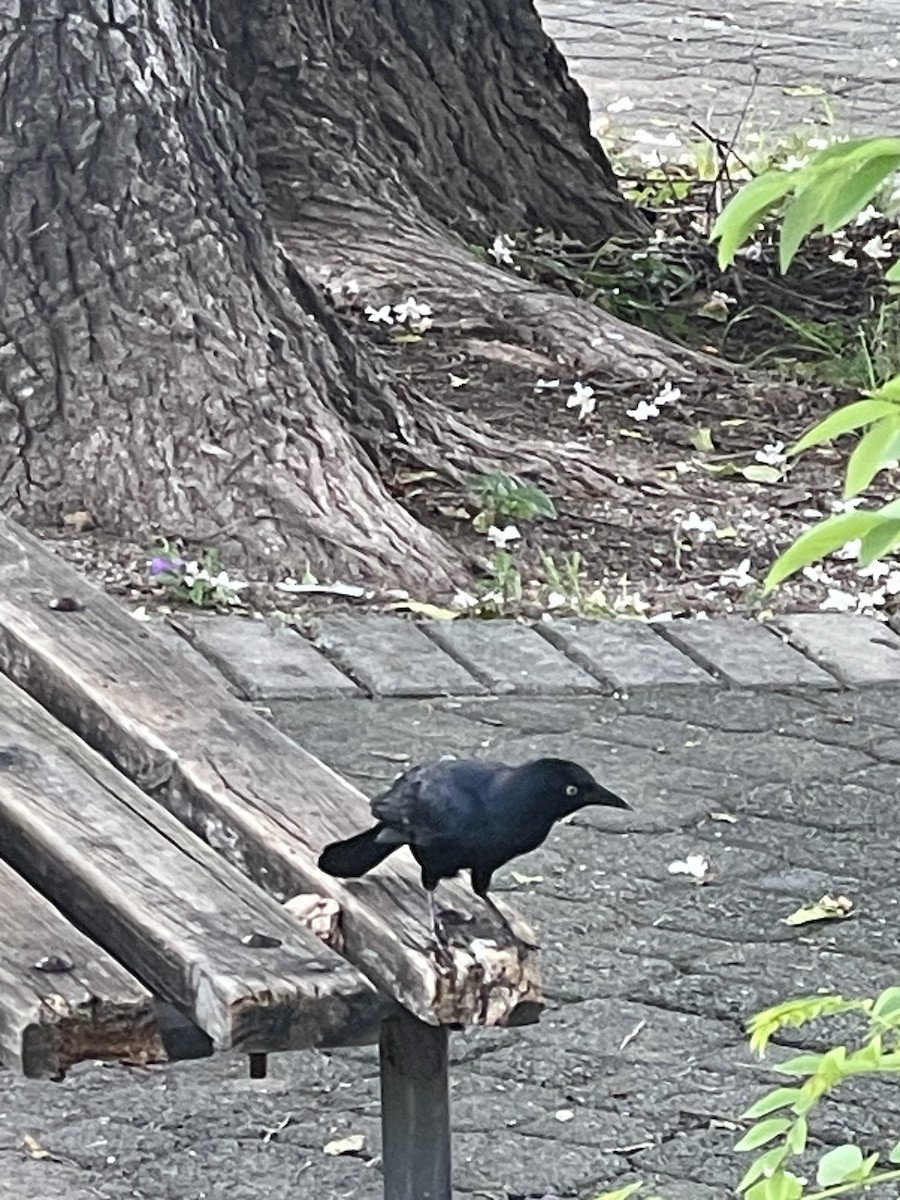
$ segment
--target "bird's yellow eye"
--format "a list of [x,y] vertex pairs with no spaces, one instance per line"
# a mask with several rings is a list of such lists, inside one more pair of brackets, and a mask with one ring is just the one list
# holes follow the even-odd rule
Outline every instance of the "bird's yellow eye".
[[577,785],[570,784],[566,787],[565,791],[568,796],[573,796],[577,795],[579,790]]

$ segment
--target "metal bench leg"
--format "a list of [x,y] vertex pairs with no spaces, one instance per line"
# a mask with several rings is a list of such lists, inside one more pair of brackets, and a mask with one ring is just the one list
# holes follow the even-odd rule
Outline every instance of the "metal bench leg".
[[380,1046],[384,1189],[385,1200],[451,1200],[451,1166],[448,1076],[448,1032],[446,1028],[428,1025],[405,1012],[387,1019],[382,1024]]

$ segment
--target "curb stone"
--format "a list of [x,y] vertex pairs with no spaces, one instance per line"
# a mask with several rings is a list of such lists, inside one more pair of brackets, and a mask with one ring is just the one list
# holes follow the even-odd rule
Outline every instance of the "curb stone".
[[176,642],[172,628],[182,635],[178,642],[186,653],[201,654],[210,670],[216,669],[249,700],[315,700],[355,697],[407,698],[600,695],[671,686],[735,690],[793,688],[834,690],[900,683],[900,637],[890,627],[872,618],[832,613],[792,614],[764,624],[740,617],[680,620],[655,624],[632,620],[558,619],[529,626],[510,620],[417,623],[395,616],[334,614],[319,619],[311,637],[241,617],[188,617],[158,627],[169,642]]

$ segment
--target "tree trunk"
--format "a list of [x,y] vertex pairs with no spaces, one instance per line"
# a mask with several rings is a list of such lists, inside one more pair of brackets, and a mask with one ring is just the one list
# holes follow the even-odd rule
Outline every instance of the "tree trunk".
[[[490,430],[451,423],[440,404],[383,381],[367,351],[328,301],[351,272],[371,296],[413,286],[433,293],[445,328],[494,325],[495,335],[559,354],[546,319],[548,302],[570,313],[569,360],[656,375],[672,366],[672,349],[645,335],[608,338],[612,319],[480,264],[465,243],[489,244],[497,232],[544,226],[592,242],[642,221],[616,194],[609,165],[589,133],[586,101],[524,0],[260,0],[209,0],[139,0],[96,7],[85,0],[38,0],[0,14],[4,101],[0,107],[0,238],[5,268],[0,320],[0,507],[37,523],[57,523],[65,512],[85,508],[100,528],[146,541],[155,533],[241,549],[247,567],[279,574],[309,565],[318,574],[439,589],[460,578],[461,564],[444,540],[418,524],[385,488],[377,469],[400,458],[461,472],[511,454]],[[540,447],[519,447],[513,461],[540,462]]]

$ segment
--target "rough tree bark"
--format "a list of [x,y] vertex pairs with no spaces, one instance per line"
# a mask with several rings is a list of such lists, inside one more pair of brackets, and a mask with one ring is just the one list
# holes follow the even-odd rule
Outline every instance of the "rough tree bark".
[[[386,384],[329,300],[352,275],[366,300],[397,299],[412,287],[433,303],[441,323],[537,348],[587,369],[656,376],[673,365],[672,349],[589,308],[487,268],[466,250],[466,242],[489,243],[497,232],[544,226],[593,243],[642,221],[616,193],[608,162],[589,134],[586,102],[526,0],[216,0],[11,0],[0,6],[0,248],[5,272],[0,307],[0,507],[37,523],[56,523],[67,510],[86,509],[101,528],[145,540],[155,533],[241,548],[247,565],[277,573],[309,564],[323,574],[416,586],[449,584],[461,567],[449,546],[415,521],[382,484],[377,467],[397,457],[459,471],[503,458],[548,465],[540,447],[507,447],[491,430],[450,421],[439,403]],[[581,463],[583,479],[602,487],[602,464]]]

